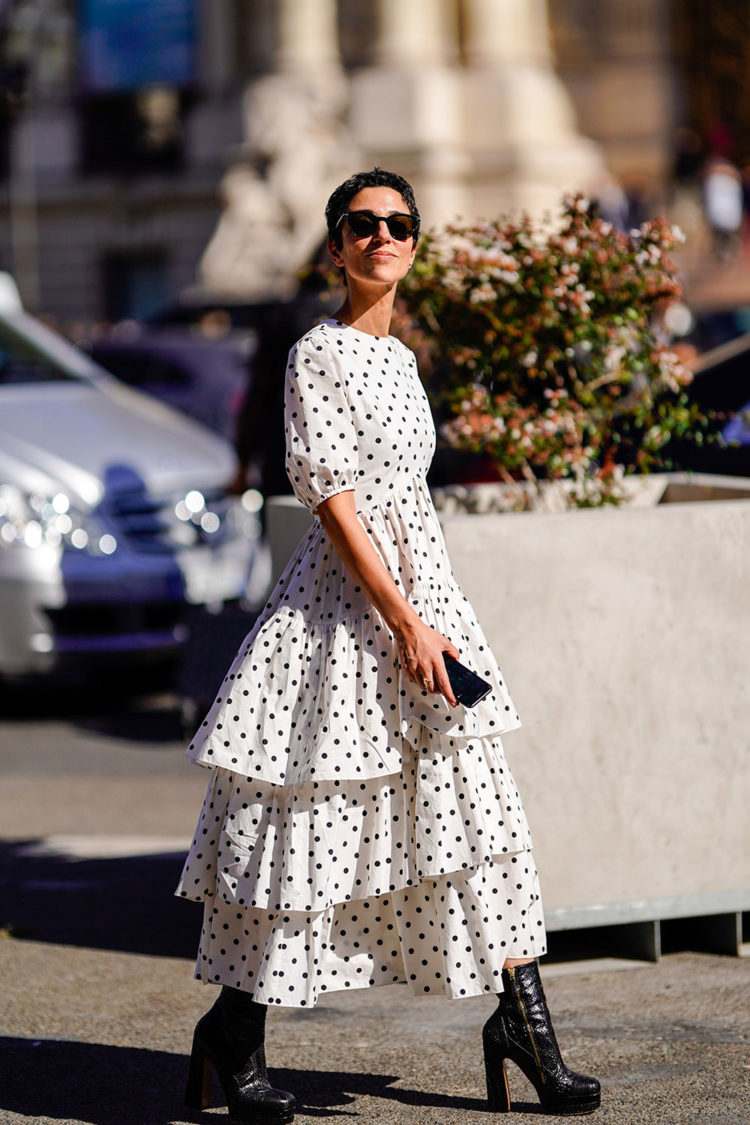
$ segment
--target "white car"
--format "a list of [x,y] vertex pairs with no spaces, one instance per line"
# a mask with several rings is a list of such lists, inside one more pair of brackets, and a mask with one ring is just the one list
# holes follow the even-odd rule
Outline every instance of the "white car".
[[223,602],[246,597],[252,569],[261,544],[260,493],[249,489],[241,496],[228,496],[225,486],[235,472],[235,457],[230,443],[187,417],[118,382],[78,349],[23,310],[13,279],[0,273],[0,677],[53,671],[67,663],[114,656],[127,662],[178,652],[187,638],[185,619],[189,605],[220,606]]

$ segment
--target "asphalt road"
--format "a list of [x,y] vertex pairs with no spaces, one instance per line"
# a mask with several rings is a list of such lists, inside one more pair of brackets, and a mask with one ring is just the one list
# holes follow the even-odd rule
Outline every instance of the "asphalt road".
[[[144,1125],[227,1119],[220,1105],[201,1116],[189,1116],[181,1105],[192,1026],[217,991],[192,979],[201,908],[172,895],[208,777],[207,771],[187,763],[180,700],[167,694],[127,698],[117,684],[110,690],[33,689],[2,695],[0,752],[0,1124],[21,1122]],[[672,952],[657,963],[588,959],[582,945],[557,961],[554,940],[542,972],[560,1043],[570,1065],[601,1077],[604,1104],[593,1120],[631,1125],[747,1125],[750,1119],[750,959]],[[405,984],[331,995],[314,1010],[276,1009],[269,1013],[267,1045],[272,1079],[299,1097],[299,1124],[340,1119],[417,1125],[450,1125],[492,1120],[486,1110],[479,1030],[494,1004],[489,996],[455,1001],[412,996]],[[536,1096],[519,1071],[509,1067],[517,1121],[538,1120]],[[215,679],[241,639],[246,622],[235,623],[233,636],[200,651],[213,653]]]

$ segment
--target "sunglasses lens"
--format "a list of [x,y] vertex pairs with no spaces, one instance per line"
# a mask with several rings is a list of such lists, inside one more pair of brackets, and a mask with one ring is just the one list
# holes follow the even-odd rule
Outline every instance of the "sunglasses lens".
[[395,239],[399,241],[403,241],[412,236],[414,228],[414,223],[411,218],[403,217],[389,217],[387,220],[387,225],[391,235]]
[[347,217],[350,228],[353,234],[357,237],[363,237],[371,235],[377,230],[377,222],[372,215],[366,212],[349,212]]

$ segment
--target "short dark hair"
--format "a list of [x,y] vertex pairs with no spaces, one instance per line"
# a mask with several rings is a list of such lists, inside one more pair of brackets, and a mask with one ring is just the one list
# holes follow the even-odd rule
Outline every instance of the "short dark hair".
[[340,218],[347,211],[350,200],[364,187],[383,186],[393,188],[401,195],[415,221],[413,240],[415,246],[419,236],[421,218],[416,203],[412,186],[405,178],[396,173],[375,166],[370,170],[353,174],[333,191],[326,205],[325,214],[329,237],[340,250],[343,242],[343,237],[339,223]]

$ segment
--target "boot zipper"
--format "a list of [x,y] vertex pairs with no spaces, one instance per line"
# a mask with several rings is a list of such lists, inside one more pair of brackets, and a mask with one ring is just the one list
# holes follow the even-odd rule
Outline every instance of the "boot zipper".
[[534,1038],[521,992],[517,984],[513,970],[515,967],[513,966],[508,969],[509,977],[512,983],[518,1008],[520,1009],[532,1048],[539,1073],[542,1081],[545,1081],[545,1075],[538,1049]]

